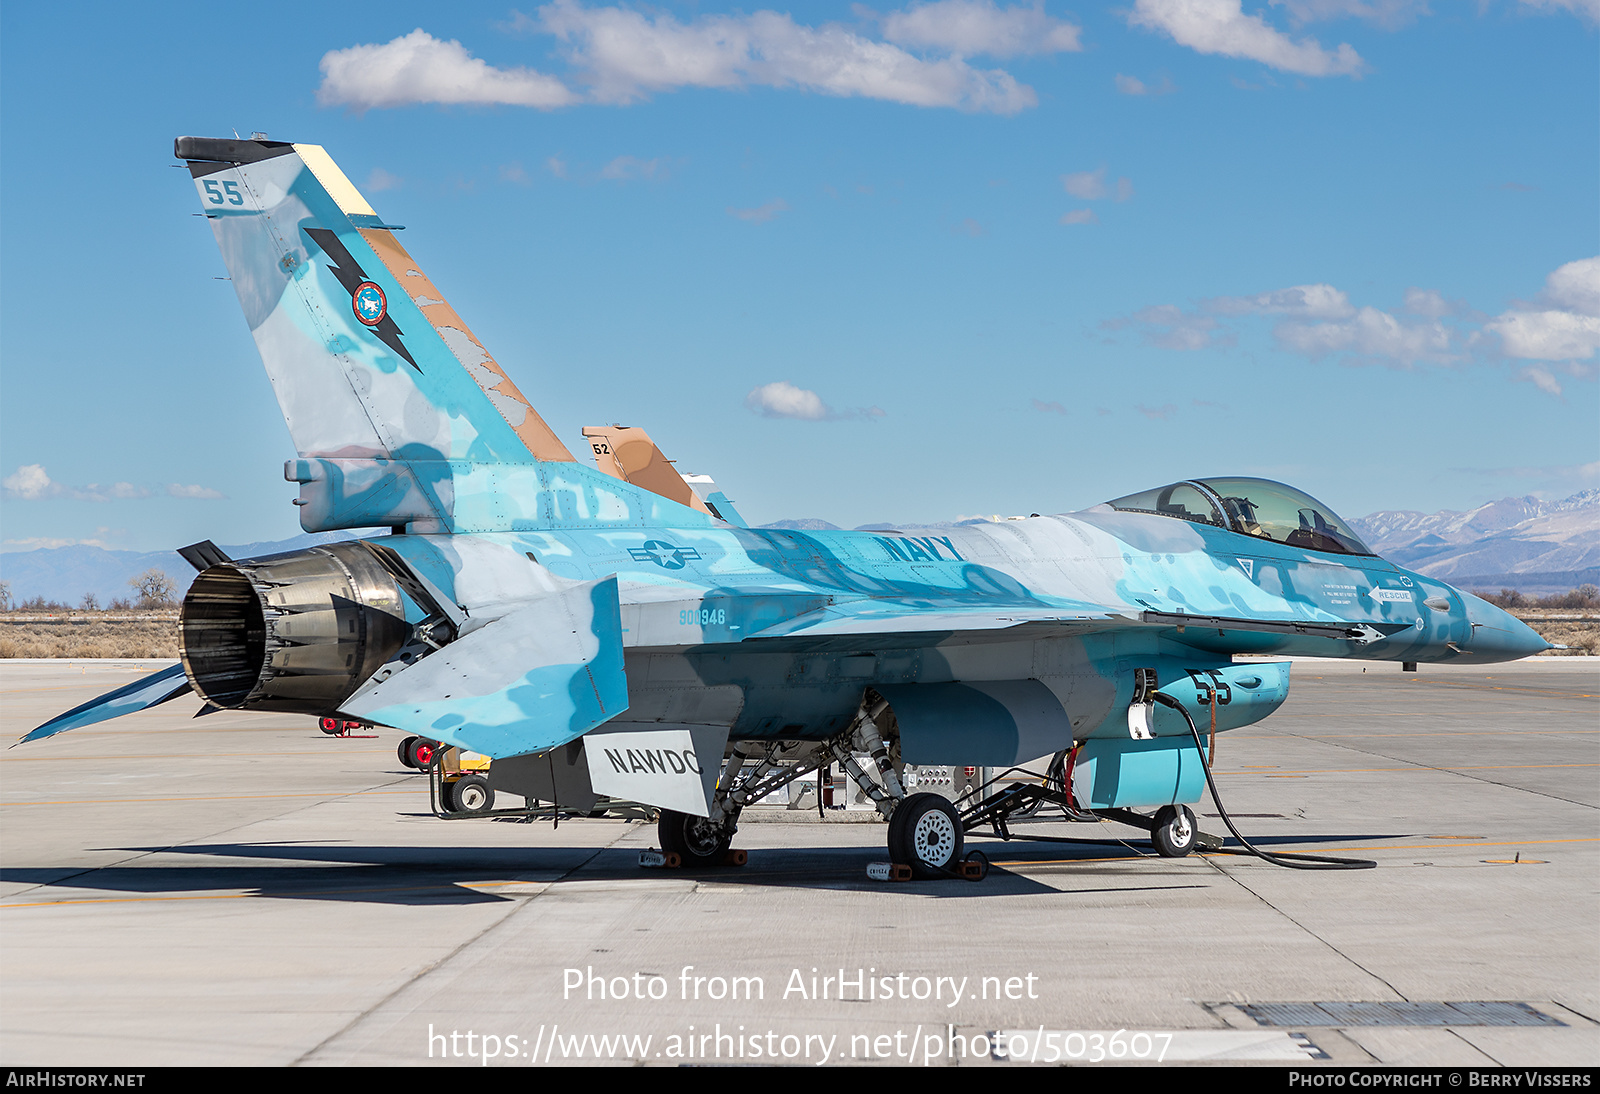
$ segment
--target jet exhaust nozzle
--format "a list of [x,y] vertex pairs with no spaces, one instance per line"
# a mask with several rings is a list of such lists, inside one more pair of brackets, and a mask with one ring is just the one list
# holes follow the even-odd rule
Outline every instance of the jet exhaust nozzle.
[[213,566],[198,574],[183,602],[180,619],[180,656],[193,689],[218,707],[323,714],[333,710],[403,646],[411,634],[398,582],[368,547],[358,541]]

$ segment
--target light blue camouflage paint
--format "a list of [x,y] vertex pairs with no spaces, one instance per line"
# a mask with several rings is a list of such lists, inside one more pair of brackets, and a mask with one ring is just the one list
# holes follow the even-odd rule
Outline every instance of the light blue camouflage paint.
[[[1221,732],[1260,720],[1285,701],[1287,664],[1234,664],[1235,655],[1358,657],[1393,661],[1489,663],[1546,649],[1534,632],[1495,607],[1365,552],[1331,510],[1281,485],[1246,479],[1194,480],[1074,513],[950,529],[831,531],[755,530],[714,518],[574,462],[327,156],[313,145],[180,140],[299,454],[286,465],[306,529],[387,528],[396,532],[373,540],[397,560],[396,582],[421,577],[448,603],[449,627],[412,596],[405,624],[448,636],[439,650],[414,640],[369,677],[353,678],[338,710],[501,758],[552,749],[597,727],[716,726],[733,741],[826,740],[847,727],[870,695],[888,699],[904,754],[925,763],[1006,765],[1091,740],[1097,768],[1085,776],[1104,800],[1195,801],[1198,795],[1181,717],[1161,707],[1149,716],[1155,743],[1129,738],[1135,671],[1153,670],[1161,689]],[[1105,772],[1125,765],[1130,777],[1119,791]]]

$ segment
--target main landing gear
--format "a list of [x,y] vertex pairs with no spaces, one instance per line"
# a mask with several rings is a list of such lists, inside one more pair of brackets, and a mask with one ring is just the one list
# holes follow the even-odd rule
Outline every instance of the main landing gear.
[[935,793],[919,793],[908,796],[898,804],[889,818],[888,849],[892,862],[910,865],[918,877],[937,877],[952,871],[962,856],[964,833],[961,820],[953,804],[943,796]]
[[735,828],[732,824],[714,822],[710,819],[662,809],[658,823],[658,834],[662,852],[668,856],[677,855],[679,865],[690,868],[705,868],[722,865],[728,855]]

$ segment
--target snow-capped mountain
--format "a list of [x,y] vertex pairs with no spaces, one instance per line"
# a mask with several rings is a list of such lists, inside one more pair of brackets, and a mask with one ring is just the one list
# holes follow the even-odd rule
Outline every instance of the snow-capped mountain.
[[1504,498],[1464,512],[1447,510],[1429,514],[1412,511],[1382,511],[1349,521],[1371,548],[1390,560],[1417,571],[1471,588],[1513,587],[1528,591],[1562,591],[1600,578],[1600,490],[1590,489],[1554,502],[1532,497]]

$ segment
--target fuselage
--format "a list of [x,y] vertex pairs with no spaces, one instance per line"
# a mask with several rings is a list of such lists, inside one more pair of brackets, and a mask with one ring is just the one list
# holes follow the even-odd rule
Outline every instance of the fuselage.
[[[381,539],[477,618],[492,619],[548,587],[550,576],[575,583],[618,576],[631,722],[713,721],[730,725],[736,737],[818,739],[838,731],[854,713],[864,686],[1027,679],[1044,681],[1072,717],[1076,737],[1125,735],[1133,664],[1153,666],[1167,679],[1232,664],[1234,654],[1351,657],[1391,661],[1480,663],[1512,659],[1548,648],[1526,625],[1474,596],[1374,556],[1318,552],[1196,523],[1101,507],[1086,512],[956,527],[870,531],[632,528],[441,536],[392,536]],[[1289,624],[1366,624],[1386,635],[1360,642],[1317,633],[1134,621],[1193,616]]]

